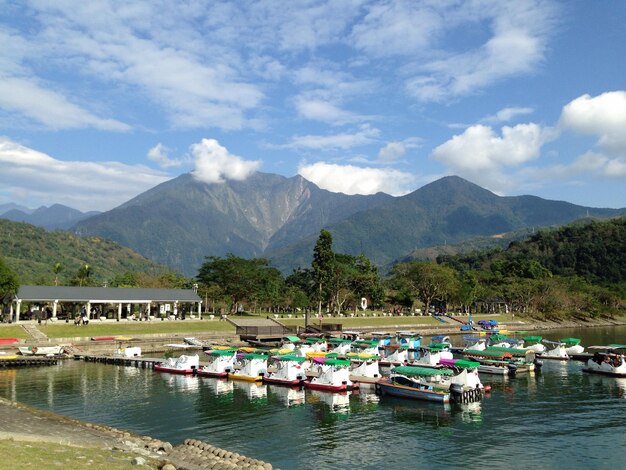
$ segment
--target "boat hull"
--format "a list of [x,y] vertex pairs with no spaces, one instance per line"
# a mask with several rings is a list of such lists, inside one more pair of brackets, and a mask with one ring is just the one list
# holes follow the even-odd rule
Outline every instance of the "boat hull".
[[359,383],[368,383],[373,384],[377,383],[381,380],[382,376],[374,377],[365,376],[359,375],[350,375],[350,379],[354,384],[354,382]]
[[377,385],[377,391],[382,395],[388,395],[403,398],[441,403],[450,403],[450,394],[433,390],[425,390],[381,381]]
[[604,370],[595,369],[587,367],[586,367],[582,369],[583,372],[601,375],[616,377],[626,377],[626,372],[620,372]]
[[162,372],[166,373],[182,375],[190,375],[194,373],[195,369],[191,368],[187,369],[179,369],[162,366],[157,364],[154,366],[154,370],[158,372]]
[[334,392],[342,392],[358,388],[358,384],[351,384],[353,385],[343,384],[337,385],[321,383],[313,382],[308,382],[304,382],[305,388],[316,390]]
[[200,369],[199,369],[197,373],[198,376],[209,377],[225,378],[228,376],[228,372],[213,372]]
[[228,378],[232,380],[248,382],[261,382],[263,379],[263,377],[259,375],[260,376],[251,376],[239,374],[234,374],[230,373],[232,374],[228,374]]
[[294,387],[302,385],[303,381],[304,380],[298,379],[290,380],[271,377],[263,377],[263,382],[266,383],[278,385],[282,385],[292,387]]

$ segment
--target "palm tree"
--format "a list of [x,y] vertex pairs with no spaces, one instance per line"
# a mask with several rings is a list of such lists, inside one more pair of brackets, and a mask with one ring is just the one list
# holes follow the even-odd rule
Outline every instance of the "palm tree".
[[88,283],[91,271],[90,265],[86,264],[80,268],[77,274],[77,277],[79,281],[79,285],[82,287],[83,285]]
[[62,271],[64,267],[63,266],[60,262],[58,262],[54,264],[53,268],[53,272],[55,275],[54,283],[56,287],[57,285],[58,287],[59,275],[61,271]]

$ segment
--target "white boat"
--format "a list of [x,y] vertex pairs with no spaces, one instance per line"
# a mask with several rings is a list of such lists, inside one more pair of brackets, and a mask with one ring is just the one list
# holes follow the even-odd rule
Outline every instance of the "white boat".
[[581,340],[577,338],[564,338],[559,340],[559,341],[565,345],[565,349],[567,354],[571,356],[584,353],[584,347],[580,345]]
[[304,357],[300,356],[282,355],[284,356],[276,356],[272,358],[272,371],[263,376],[262,381],[273,384],[293,386],[301,385],[306,378],[305,370],[303,364],[308,360]]
[[114,352],[113,357],[141,357],[141,347],[137,346],[132,347],[128,347],[120,346]]
[[20,354],[27,356],[52,356],[59,355],[63,353],[63,346],[29,346],[27,347],[18,347]]
[[330,359],[322,357],[314,358],[318,371],[318,376],[304,382],[304,386],[307,388],[326,391],[339,392],[349,390],[358,387],[358,383],[353,383],[350,379],[350,361],[339,359]]
[[351,351],[351,345],[353,341],[348,339],[338,338],[330,338],[327,340],[328,348],[328,352],[337,354],[339,356],[344,356]]
[[255,353],[248,353],[241,358],[238,365],[240,366],[228,374],[228,378],[234,380],[253,382],[260,382],[267,373],[267,365],[269,357],[268,355]]
[[167,358],[164,362],[159,362],[154,365],[154,370],[160,372],[165,372],[175,374],[192,374],[196,372],[199,366],[199,355],[188,356],[186,355],[182,355],[177,358]]
[[397,365],[406,364],[408,361],[408,346],[404,345],[401,345],[397,343],[394,343],[378,348],[383,351],[383,356],[380,361],[380,365]]
[[368,355],[378,355],[379,351],[378,345],[378,341],[374,340],[357,340],[352,343],[351,348],[352,353]]
[[[524,343],[524,347],[517,346],[518,349],[524,349],[528,350],[533,351],[538,354],[543,354],[546,350],[545,345],[541,343],[543,339],[541,336],[527,336],[523,338]],[[526,343],[531,343],[529,345]]]
[[421,366],[419,365],[428,366],[437,366],[444,360],[453,360],[453,353],[452,353],[448,343],[431,343],[429,346],[421,348],[422,355],[411,363],[412,365]]
[[547,344],[552,346],[552,349],[549,349],[545,352],[536,356],[542,359],[557,360],[569,360],[569,356],[567,353],[566,348],[564,343],[551,341],[547,340],[542,341]]
[[584,372],[600,374],[618,377],[626,377],[626,358],[621,351],[626,350],[626,344],[610,344],[606,346],[592,346],[587,349],[597,351],[592,358],[587,361],[586,367],[582,369]]
[[207,357],[208,363],[198,369],[198,375],[212,377],[227,377],[228,373],[234,371],[234,365],[237,349],[235,348],[228,349],[208,350],[204,352]]
[[367,354],[349,353],[346,358],[350,361],[350,370],[349,377],[352,382],[367,383],[375,383],[379,381],[382,376],[379,367],[379,356]]
[[478,351],[485,350],[486,346],[486,338],[476,336],[466,335],[463,338],[466,346],[462,349],[466,349]]

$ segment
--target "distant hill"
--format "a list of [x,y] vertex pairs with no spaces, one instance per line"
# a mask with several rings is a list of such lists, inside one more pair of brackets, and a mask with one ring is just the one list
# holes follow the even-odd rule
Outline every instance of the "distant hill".
[[0,253],[10,268],[18,274],[21,283],[50,284],[54,281],[53,265],[60,263],[64,266],[60,276],[63,284],[73,276],[81,266],[88,264],[92,270],[92,279],[101,286],[116,275],[120,275],[128,271],[136,271],[154,274],[165,272],[168,268],[161,266],[118,244],[98,237],[79,237],[71,233],[59,231],[50,232],[32,225],[0,219]]
[[27,207],[13,203],[8,203],[4,204],[0,204],[0,218],[5,213],[12,210],[16,210],[29,214],[33,212],[33,209],[30,209]]
[[[492,237],[500,234],[565,224],[589,216],[605,218],[626,214],[626,209],[601,209],[574,205],[566,202],[546,200],[535,196],[500,197],[474,184],[456,176],[449,176],[431,183],[411,193],[355,214],[326,228],[333,234],[333,246],[335,251],[356,255],[363,253],[379,266],[385,266],[416,250],[449,244],[457,244],[481,237]],[[287,270],[296,262],[303,265],[309,265],[316,237],[310,237],[282,250],[265,252],[280,269]]]
[[71,227],[79,221],[100,213],[93,211],[84,213],[75,209],[59,204],[55,204],[49,207],[43,206],[35,210],[32,210],[14,205],[15,206],[4,212],[0,212],[0,218],[11,220],[17,222],[23,222],[27,223],[50,230],[63,229],[67,229]]
[[626,210],[589,208],[559,201],[551,201],[532,196],[500,197],[459,177],[445,177],[402,197],[394,197],[381,193],[369,196],[350,196],[323,190],[299,176],[290,178],[266,173],[256,173],[245,181],[230,181],[219,184],[205,184],[186,174],[159,185],[112,210],[78,222],[73,229],[79,235],[97,235],[130,247],[148,258],[172,267],[189,276],[194,276],[206,256],[223,256],[228,253],[244,257],[267,257],[285,273],[296,267],[310,265],[314,245],[321,229],[326,228],[332,232],[335,251],[357,255],[363,253],[380,266],[384,266],[418,249],[457,244],[482,237],[487,238],[500,234],[568,223],[586,216],[605,218],[626,213]]
[[300,176],[288,178],[274,174],[256,173],[244,181],[229,181],[218,184],[208,184],[197,181],[191,174],[185,174],[159,185],[112,210],[80,222],[73,228],[76,233],[82,235],[96,235],[108,238],[130,247],[149,258],[172,267],[187,275],[195,275],[207,255],[222,256],[229,253],[244,257],[261,257],[268,251],[282,249],[306,237],[317,236],[321,228],[342,220],[358,212],[391,200],[392,196],[381,193],[369,196],[350,196],[323,190]]

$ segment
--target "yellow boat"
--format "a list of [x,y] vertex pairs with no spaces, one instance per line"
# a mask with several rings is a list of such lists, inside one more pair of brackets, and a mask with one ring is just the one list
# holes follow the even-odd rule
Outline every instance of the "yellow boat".
[[0,360],[12,360],[17,359],[18,356],[14,354],[10,355],[0,355]]
[[262,380],[262,376],[250,376],[232,373],[228,373],[228,379],[233,380],[249,382],[261,382]]

